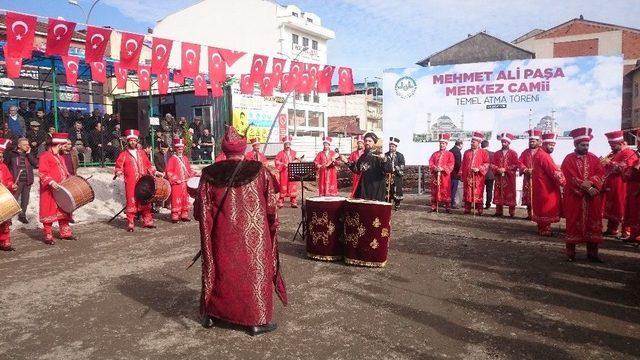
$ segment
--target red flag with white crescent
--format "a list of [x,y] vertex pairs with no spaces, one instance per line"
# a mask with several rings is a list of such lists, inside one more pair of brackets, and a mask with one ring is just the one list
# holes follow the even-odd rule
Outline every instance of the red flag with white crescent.
[[5,22],[6,28],[6,36],[8,52],[8,57],[16,58],[31,59],[37,22],[37,18],[35,16],[19,14],[11,12],[6,12]]
[[139,90],[144,91],[149,91],[151,83],[151,67],[148,65],[139,65],[138,71],[139,89]]
[[7,69],[7,76],[12,79],[20,78],[20,73],[22,65],[22,58],[16,57],[16,58],[8,56],[8,49],[6,46],[4,49],[5,65]]
[[299,80],[300,82],[300,75],[297,74],[299,73],[294,73],[288,72],[290,73],[285,73],[282,75],[281,86],[281,91],[285,93],[291,92],[295,90],[298,86]]
[[306,71],[309,73],[310,77],[314,83],[318,78],[318,74],[320,71],[319,69],[320,65],[318,64],[306,64]]
[[271,96],[273,95],[274,85],[273,74],[265,74],[262,79],[260,86],[261,92],[261,96]]
[[236,51],[225,49],[220,48],[219,51],[226,64],[230,67],[236,62],[243,56],[247,53],[245,52]]
[[256,83],[260,83],[265,73],[268,60],[268,56],[262,55],[254,54],[251,67],[250,80],[252,84]]
[[178,84],[180,85],[184,85],[185,81],[185,77],[184,76],[180,70],[174,70],[173,75],[173,81]]
[[199,71],[200,51],[201,47],[199,44],[195,44],[184,42],[182,42],[181,71],[184,77],[194,78],[199,75]]
[[49,18],[47,30],[47,38],[45,55],[50,56],[54,55],[67,56],[71,40],[74,33],[76,24],[65,20]]
[[250,74],[242,74],[240,77],[240,90],[242,94],[253,94],[254,87],[250,80],[251,77]]
[[157,79],[158,91],[160,95],[165,95],[168,93],[169,83],[169,78],[168,71],[165,71],[158,74],[157,75]]
[[170,54],[172,49],[173,41],[165,39],[159,38],[154,37],[152,41],[151,71],[152,74],[159,74],[167,71]]
[[338,69],[339,81],[338,86],[340,93],[345,94],[351,94],[355,92],[355,89],[353,80],[352,69],[345,67],[341,67]]
[[300,93],[303,94],[308,94],[312,91],[313,87],[313,83],[309,72],[306,71],[301,74],[296,90]]
[[291,74],[296,74],[298,79],[299,79],[303,72],[304,72],[305,68],[304,64],[298,61],[292,61],[290,65],[290,69],[289,72]]
[[335,70],[335,66],[325,65],[323,69],[318,76],[318,80],[317,89],[318,93],[331,93],[331,84],[333,76]]
[[195,96],[203,97],[207,97],[208,95],[208,90],[207,83],[203,74],[197,74],[194,79],[194,88],[195,92],[194,93]]
[[208,47],[208,61],[209,75],[212,85],[212,89],[214,82],[222,82],[226,81],[226,64],[220,53],[220,49],[213,47]]
[[221,97],[224,95],[224,91],[220,82],[213,80],[211,82],[212,93],[212,97],[217,98],[217,97]]
[[92,62],[90,63],[92,80],[99,83],[105,83],[106,81],[106,67],[104,59],[103,61]]
[[122,36],[120,52],[120,67],[124,68],[128,70],[138,70],[138,65],[139,59],[143,44],[144,36],[137,34],[123,32]]
[[93,62],[98,62],[103,60],[104,54],[111,35],[111,29],[89,26],[88,25],[85,40],[86,38],[85,49],[85,61],[90,63]]
[[123,68],[119,62],[114,62],[114,71],[116,78],[116,87],[119,89],[126,89],[126,85],[128,77],[128,72],[126,68]]
[[74,86],[78,83],[77,82],[79,67],[79,58],[76,56],[61,56],[62,61],[64,65],[66,73],[66,84]]
[[274,58],[272,60],[272,77],[271,81],[273,81],[275,88],[281,81],[282,75],[284,71],[285,63],[286,65],[286,59]]

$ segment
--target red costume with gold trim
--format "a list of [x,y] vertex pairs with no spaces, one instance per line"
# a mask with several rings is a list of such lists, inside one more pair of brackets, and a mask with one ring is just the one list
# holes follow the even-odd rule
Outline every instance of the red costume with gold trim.
[[[461,172],[462,176],[461,180],[464,184],[463,199],[465,206],[465,214],[471,213],[472,204],[475,204],[475,209],[478,214],[482,214],[483,208],[483,201],[485,182],[485,177],[489,169],[489,152],[479,147],[475,149],[469,149],[464,152],[461,168]],[[484,138],[484,134],[478,132],[474,132],[472,140],[480,143]],[[473,172],[472,168],[477,168],[479,172]]]
[[636,169],[640,166],[640,159],[636,151],[634,156],[627,159],[628,162],[623,174],[623,178],[626,183],[626,187],[625,218],[624,222],[626,226],[630,227],[630,232],[629,241],[634,241],[639,242],[640,228],[640,170]]
[[[566,182],[562,172],[557,166],[550,155],[544,149],[540,149],[535,155],[533,159],[532,170],[533,197],[532,212],[532,220],[538,224],[538,234],[545,236],[551,236],[551,224],[560,221],[562,210],[562,193],[561,189]],[[555,142],[555,134],[543,134],[543,141]]]
[[[173,222],[180,220],[185,221],[189,221],[190,199],[187,189],[187,182],[189,178],[195,176],[195,172],[192,170],[190,162],[187,156],[185,155],[178,156],[177,154],[173,154],[168,160],[166,168],[166,176],[171,186],[171,218]],[[182,146],[184,149],[184,144],[181,139],[177,139],[181,142],[176,143],[174,140],[174,146]]]
[[[331,150],[325,151],[323,150],[317,154],[314,160],[317,170],[317,180],[319,196],[334,196],[338,194],[337,179],[337,164],[340,164],[339,156],[335,151]],[[331,145],[331,138],[328,137],[324,139],[323,145],[327,144]]]
[[[455,163],[455,158],[453,153],[445,149],[434,152],[429,159],[430,180],[431,200],[431,206],[432,210],[436,210],[438,206],[444,206],[446,210],[450,208],[451,202],[451,176]],[[437,167],[442,168],[438,177]]]
[[[279,183],[280,187],[279,206],[282,207],[286,198],[290,198],[291,205],[297,208],[297,198],[298,194],[297,187],[297,182],[288,182],[288,164],[297,160],[297,155],[295,151],[291,149],[287,150],[282,149],[275,157],[275,165],[276,169],[279,173]],[[289,136],[282,139],[285,142],[291,142],[291,137]]]
[[623,225],[623,236],[630,236],[630,230],[625,222],[625,211],[627,191],[627,185],[623,178],[623,174],[629,162],[633,162],[636,157],[636,152],[624,144],[623,131],[616,131],[605,134],[611,144],[622,143],[621,149],[615,152],[610,153],[606,158],[606,163],[604,164],[605,174],[605,181],[603,189],[604,205],[604,218],[608,219],[606,234],[613,236],[618,235],[618,230],[621,224]]
[[[516,202],[516,177],[517,171],[520,167],[520,163],[517,152],[511,149],[495,151],[491,167],[495,175],[493,201],[496,206],[496,215],[502,216],[504,206],[508,206],[510,216],[514,217]],[[505,134],[504,138],[510,142],[515,137],[510,134]],[[497,170],[501,168],[506,170],[501,174]]]
[[[10,228],[12,223],[11,220],[8,220],[0,224],[0,250],[12,250],[11,243]],[[0,162],[0,183],[6,187],[10,192],[14,193],[14,180],[12,175],[8,167],[4,162]],[[4,152],[8,146],[9,140],[5,139],[0,139],[0,153]]]

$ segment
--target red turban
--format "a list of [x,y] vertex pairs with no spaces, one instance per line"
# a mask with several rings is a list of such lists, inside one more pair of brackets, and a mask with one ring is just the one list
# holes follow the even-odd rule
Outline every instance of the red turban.
[[228,129],[222,141],[221,147],[226,156],[235,155],[244,155],[246,148],[246,139],[239,134],[235,128],[232,126],[228,128]]

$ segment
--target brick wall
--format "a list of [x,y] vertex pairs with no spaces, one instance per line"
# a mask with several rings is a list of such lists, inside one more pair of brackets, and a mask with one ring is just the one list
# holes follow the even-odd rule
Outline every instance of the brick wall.
[[628,31],[623,31],[622,40],[622,50],[625,59],[640,59],[640,34]]
[[559,58],[565,57],[588,56],[593,56],[598,55],[598,38],[594,39],[582,40],[574,41],[560,42],[554,43],[554,57]]
[[584,23],[576,20],[558,28],[552,31],[541,34],[534,38],[538,39],[560,37],[566,36],[577,35],[581,35],[593,33],[597,33],[616,30],[615,28],[593,24]]

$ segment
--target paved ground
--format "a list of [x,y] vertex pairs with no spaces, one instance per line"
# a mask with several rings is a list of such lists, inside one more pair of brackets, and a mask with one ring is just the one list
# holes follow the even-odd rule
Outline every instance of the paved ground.
[[186,265],[199,246],[195,223],[172,225],[163,214],[157,231],[124,232],[122,222],[75,227],[80,240],[47,247],[38,241],[41,233],[26,229],[14,236],[18,252],[0,255],[1,288],[0,297],[0,358],[59,359],[115,358],[310,359],[416,359],[447,358],[496,359],[548,358],[601,359],[640,357],[639,251],[612,240],[603,245],[605,264],[594,265],[583,261],[565,263],[559,238],[545,239],[533,235],[535,226],[525,221],[426,213],[426,207],[414,198],[401,211],[394,213],[389,262],[385,269],[369,269],[306,260],[302,243],[290,243],[300,213],[284,208],[281,248],[291,304],[285,309],[278,303],[275,317],[280,326],[278,332],[253,338],[236,328],[202,329],[198,319],[199,267],[185,271]]

